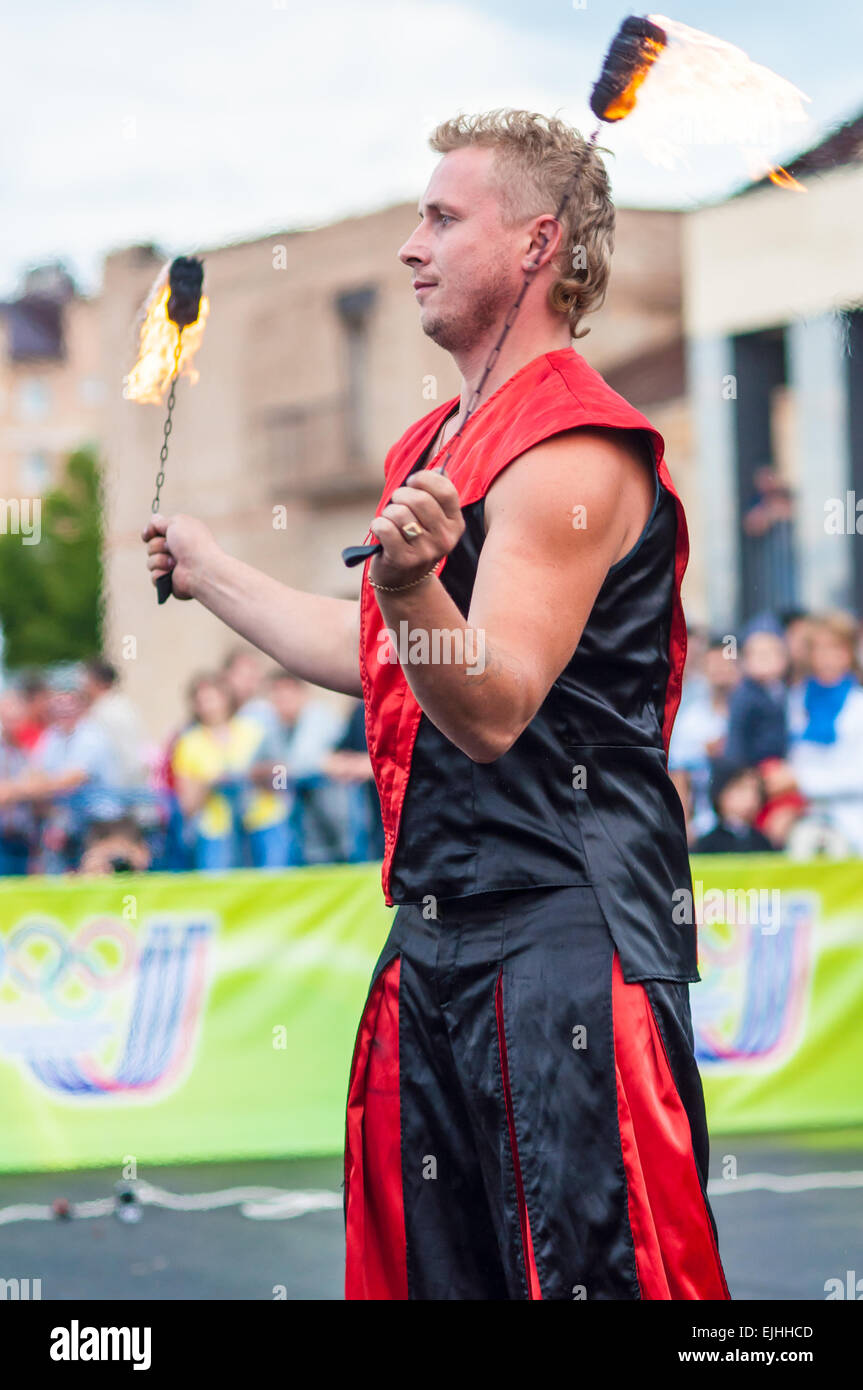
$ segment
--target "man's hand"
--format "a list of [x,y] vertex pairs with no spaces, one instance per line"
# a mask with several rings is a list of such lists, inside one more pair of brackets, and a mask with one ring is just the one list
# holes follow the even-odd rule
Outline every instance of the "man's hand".
[[[370,528],[383,545],[383,554],[374,557],[370,566],[370,577],[379,583],[395,586],[408,583],[428,571],[442,558],[454,549],[465,529],[457,491],[451,480],[439,472],[421,469],[410,476],[406,485],[395,489],[390,502],[372,522]],[[402,528],[412,521],[423,527],[425,532],[411,541],[405,538]]]
[[196,582],[211,556],[218,552],[219,548],[209,528],[202,522],[190,516],[180,515],[168,519],[156,512],[142,532],[142,540],[147,544],[148,564],[154,586],[162,573],[172,574],[172,590],[175,598],[186,600],[196,597],[195,588]]

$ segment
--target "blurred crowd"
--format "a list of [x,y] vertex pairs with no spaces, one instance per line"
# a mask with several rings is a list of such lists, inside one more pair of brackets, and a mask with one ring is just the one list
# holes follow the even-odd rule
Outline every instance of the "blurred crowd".
[[768,615],[752,620],[739,637],[691,630],[681,703],[670,746],[669,768],[685,809],[690,847],[704,853],[781,851],[798,860],[820,855],[838,858],[863,856],[863,687],[861,683],[861,625],[852,615],[836,612],[818,616],[795,609],[778,617]]
[[[32,672],[0,691],[0,874],[253,868],[380,859],[384,850],[379,804],[366,745],[363,703],[355,700],[348,711],[247,648],[234,650],[219,670],[196,675],[187,691],[187,718],[163,747],[149,745],[137,710],[122,690],[116,669],[104,660],[52,674]],[[690,630],[683,693],[669,752],[669,770],[683,802],[691,850],[706,853],[783,851],[794,858],[863,856],[863,634],[857,620],[844,612],[817,616],[796,611],[756,619],[738,636]]]
[[0,692],[0,874],[252,868],[377,859],[384,855],[380,809],[366,745],[362,702],[354,701],[348,712],[279,668],[267,671],[264,659],[246,648],[233,651],[220,670],[197,674],[187,690],[187,718],[162,748],[148,743],[138,710],[121,689],[116,668],[101,659],[58,673],[29,673]]

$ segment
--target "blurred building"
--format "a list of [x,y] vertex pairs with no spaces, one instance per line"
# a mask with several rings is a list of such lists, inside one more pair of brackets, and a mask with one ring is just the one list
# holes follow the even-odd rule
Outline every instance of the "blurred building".
[[[863,613],[863,547],[856,528],[863,534],[863,257],[859,232],[863,213],[863,114],[786,166],[804,191],[788,190],[763,179],[722,203],[687,214],[683,229],[684,310],[689,388],[696,443],[696,462],[709,619],[722,630],[766,608],[845,606]],[[764,508],[765,490],[778,496],[777,521],[765,531],[751,523]],[[782,521],[784,491],[789,519]]]
[[103,435],[106,392],[100,336],[100,301],[79,296],[70,275],[59,265],[47,265],[29,271],[16,298],[0,303],[0,493],[4,499],[41,496],[60,479],[67,454],[84,444],[98,446]]

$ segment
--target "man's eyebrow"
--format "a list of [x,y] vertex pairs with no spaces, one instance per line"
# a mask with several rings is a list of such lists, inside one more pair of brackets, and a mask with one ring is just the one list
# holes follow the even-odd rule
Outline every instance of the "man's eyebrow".
[[[448,215],[458,215],[457,211],[452,205],[445,201],[437,202],[432,201],[426,204],[426,210],[431,210]],[[423,209],[422,204],[418,204],[418,215],[421,220],[423,216]]]

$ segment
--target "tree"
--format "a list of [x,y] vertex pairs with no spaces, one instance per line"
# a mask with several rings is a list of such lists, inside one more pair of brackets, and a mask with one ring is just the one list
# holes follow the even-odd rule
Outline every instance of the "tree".
[[33,534],[39,540],[32,544],[15,523],[14,512],[8,502],[2,503],[0,546],[0,616],[5,640],[4,657],[6,668],[40,667],[97,656],[101,649],[103,621],[103,517],[101,476],[95,452],[81,448],[68,457],[62,481],[41,499],[34,499]]

